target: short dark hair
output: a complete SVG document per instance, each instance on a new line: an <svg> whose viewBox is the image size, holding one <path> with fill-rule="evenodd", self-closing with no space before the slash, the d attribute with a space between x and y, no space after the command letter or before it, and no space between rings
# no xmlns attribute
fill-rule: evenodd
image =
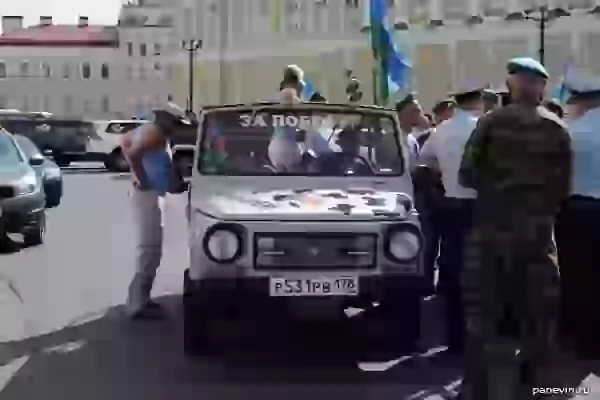
<svg viewBox="0 0 600 400"><path fill-rule="evenodd" d="M558 103L555 101L551 100L547 100L543 102L543 106L545 106L548 110L556 115L560 118L562 119L564 116L564 110L562 106Z"/></svg>

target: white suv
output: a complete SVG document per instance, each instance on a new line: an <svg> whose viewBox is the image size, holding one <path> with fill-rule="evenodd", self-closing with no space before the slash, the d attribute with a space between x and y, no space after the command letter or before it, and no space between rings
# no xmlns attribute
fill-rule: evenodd
<svg viewBox="0 0 600 400"><path fill-rule="evenodd" d="M295 307L317 302L325 308L339 312L349 305L367 307L379 302L380 315L390 321L390 336L414 345L420 336L420 299L425 286L421 258L423 238L412 198L413 187L407 164L406 149L394 111L373 107L307 103L292 106L259 103L247 106L224 106L204 109L200 117L198 142L189 195L189 229L190 265L184 276L184 343L187 354L200 354L209 349L212 337L209 327L231 315L252 316L257 301Z"/></svg>

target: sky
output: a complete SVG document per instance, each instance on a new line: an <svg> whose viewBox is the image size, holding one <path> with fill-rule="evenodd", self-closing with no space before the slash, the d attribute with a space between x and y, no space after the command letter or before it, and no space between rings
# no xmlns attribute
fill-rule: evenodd
<svg viewBox="0 0 600 400"><path fill-rule="evenodd" d="M4 0L0 0L1 5L0 10L0 15L19 15L25 18L24 25L30 25L37 24L41 15L52 16L55 23L71 23L76 24L79 15L85 16L89 17L90 24L112 24L116 23L119 10L122 0L20 0L16 1Z"/></svg>

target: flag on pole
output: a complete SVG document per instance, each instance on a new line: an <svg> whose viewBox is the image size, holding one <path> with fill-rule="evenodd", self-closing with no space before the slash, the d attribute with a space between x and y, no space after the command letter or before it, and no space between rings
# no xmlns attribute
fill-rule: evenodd
<svg viewBox="0 0 600 400"><path fill-rule="evenodd" d="M551 93L551 97L557 100L560 104L564 104L566 102L568 94L567 85L566 87L565 80L566 76L570 74L572 69L575 67L574 60L571 56L565 64L563 68L563 72L561 75L557 84L554 88Z"/></svg>
<svg viewBox="0 0 600 400"><path fill-rule="evenodd" d="M305 77L305 78L306 79L302 80L303 89L301 95L302 100L307 101L309 101L316 92L311 80Z"/></svg>
<svg viewBox="0 0 600 400"><path fill-rule="evenodd" d="M388 10L388 4L386 0L370 0L371 47L377 64L377 91L379 94L379 99L382 104L386 104L392 94L406 87L408 82L411 66L404 54L398 51L393 42L393 37L385 23Z"/></svg>

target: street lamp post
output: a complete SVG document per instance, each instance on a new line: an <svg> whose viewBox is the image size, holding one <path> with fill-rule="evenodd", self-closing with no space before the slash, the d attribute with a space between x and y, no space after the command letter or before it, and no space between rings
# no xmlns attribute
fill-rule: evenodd
<svg viewBox="0 0 600 400"><path fill-rule="evenodd" d="M191 39L187 40L182 40L182 49L188 52L188 103L187 108L189 112L193 112L194 108L193 100L194 94L194 75L195 55L202 47L203 42L199 39Z"/></svg>
<svg viewBox="0 0 600 400"><path fill-rule="evenodd" d="M539 8L510 14L505 18L508 21L530 20L538 23L539 31L539 47L538 51L539 55L539 60L542 65L545 64L545 44L547 24L555 19L572 15L568 12L561 8L550 9L546 6L540 6ZM530 14L536 11L540 12L540 16L538 18Z"/></svg>

